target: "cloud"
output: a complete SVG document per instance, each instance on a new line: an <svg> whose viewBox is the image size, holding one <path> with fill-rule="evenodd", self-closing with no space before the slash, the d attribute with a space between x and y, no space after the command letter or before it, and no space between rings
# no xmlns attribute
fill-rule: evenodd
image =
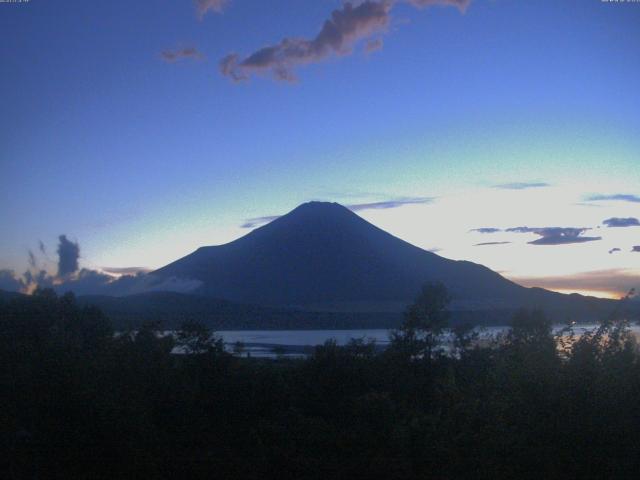
<svg viewBox="0 0 640 480"><path fill-rule="evenodd" d="M623 227L640 226L640 221L636 218L621 218L613 217L603 221L603 224L609 227Z"/></svg>
<svg viewBox="0 0 640 480"><path fill-rule="evenodd" d="M476 247L483 247L487 245L505 245L512 242L484 242L480 243L477 243L472 246Z"/></svg>
<svg viewBox="0 0 640 480"><path fill-rule="evenodd" d="M524 286L531 287L538 287L559 290L564 290L602 292L608 292L622 296L628 293L631 288L640 286L640 276L636 271L628 269L609 269L603 270L582 272L570 275L560 276L538 277L511 277L512 280Z"/></svg>
<svg viewBox="0 0 640 480"><path fill-rule="evenodd" d="M640 246L633 246L631 252L640 252Z"/></svg>
<svg viewBox="0 0 640 480"><path fill-rule="evenodd" d="M499 245L510 244L513 242L507 241L500 241L498 242L485 242L474 244L474 246L484 246Z"/></svg>
<svg viewBox="0 0 640 480"><path fill-rule="evenodd" d="M381 38L377 38L375 39L371 39L366 41L364 49L365 53L370 54L382 49L383 45L383 39Z"/></svg>
<svg viewBox="0 0 640 480"><path fill-rule="evenodd" d="M204 55L195 48L193 47L187 47L183 48L174 50L164 50L161 54L161 58L165 61L171 63L184 59L200 60L204 58Z"/></svg>
<svg viewBox="0 0 640 480"><path fill-rule="evenodd" d="M42 270L38 271L27 270L23 275L24 281L24 287L23 292L29 292L33 291L36 287L47 288L53 287L54 283L54 277L49 274L46 270Z"/></svg>
<svg viewBox="0 0 640 480"><path fill-rule="evenodd" d="M488 227L484 227L482 228L478 228L470 230L468 231L471 232L475 232L483 234L490 234L495 233L502 232L502 230L498 228Z"/></svg>
<svg viewBox="0 0 640 480"><path fill-rule="evenodd" d="M202 281L191 279L182 279L171 277L167 279L156 277L148 273L148 269L140 267L106 267L99 270L94 270L85 268L79 269L78 262L80 250L78 243L71 242L65 235L60 235L58 249L58 273L56 277L43 270L37 270L37 261L31 250L29 258L30 268L20 277L10 270L0 270L0 289L31 293L37 288L52 288L58 293L73 292L77 295L98 295L121 296L156 291L169 291L185 293L192 292L202 285ZM40 250L45 252L42 244Z"/></svg>
<svg viewBox="0 0 640 480"><path fill-rule="evenodd" d="M353 204L344 206L352 211L377 210L397 208L407 205L428 204L434 202L437 197L412 197L408 198L402 198L384 201ZM268 215L270 216L265 216L246 219L240 228L254 228L270 222L280 217L282 215Z"/></svg>
<svg viewBox="0 0 640 480"><path fill-rule="evenodd" d="M25 286L24 281L16 276L13 270L4 269L0 271L0 290L15 292L19 292L23 290Z"/></svg>
<svg viewBox="0 0 640 480"><path fill-rule="evenodd" d="M344 56L352 53L354 46L361 40L369 39L372 35L386 32L391 19L390 14L392 8L398 3L408 3L418 8L439 5L455 6L463 13L471 0L366 0L355 4L346 1L341 8L333 10L329 19L325 21L319 33L313 39L297 38L285 38L278 43L264 47L243 58L237 53L231 53L223 58L219 65L221 73L236 82L247 80L253 74L270 74L277 80L291 82L296 80L294 69L298 66L320 62L332 55ZM382 47L382 40L370 40L365 49Z"/></svg>
<svg viewBox="0 0 640 480"><path fill-rule="evenodd" d="M613 248L608 251L609 255L610 254L616 253L621 251L621 249L616 247L617 248Z"/></svg>
<svg viewBox="0 0 640 480"><path fill-rule="evenodd" d="M640 203L640 196L635 195L631 194L618 194L604 195L599 194L593 195L587 197L586 201L621 201L635 203Z"/></svg>
<svg viewBox="0 0 640 480"><path fill-rule="evenodd" d="M543 182L516 182L512 183L507 183L494 185L493 188L501 189L514 190L522 190L534 188L542 188L551 186L550 184Z"/></svg>
<svg viewBox="0 0 640 480"><path fill-rule="evenodd" d="M604 206L597 204L585 202L576 202L578 203L574 203L574 205L579 206L595 208L601 208Z"/></svg>
<svg viewBox="0 0 640 480"><path fill-rule="evenodd" d="M82 269L74 276L61 283L56 284L52 287L59 293L64 293L70 291L77 295L94 295L123 296L144 293L154 291L169 291L181 293L190 293L202 285L202 281L172 277L166 279L139 272L134 275L124 275L117 277L90 269Z"/></svg>
<svg viewBox="0 0 640 480"><path fill-rule="evenodd" d="M366 1L354 7L351 3L346 3L339 9L333 11L330 19L326 21L317 36L311 40L299 38L285 38L280 43L262 48L242 60L237 54L228 55L221 62L221 72L236 81L247 80L252 73L269 72L278 80L292 81L296 79L292 69L298 65L319 62L331 54L344 55L350 53L356 42L386 28L390 20L389 13L393 3L389 1Z"/></svg>
<svg viewBox="0 0 640 480"><path fill-rule="evenodd" d="M135 275L139 273L148 273L151 269L144 267L101 267L100 271L113 275Z"/></svg>
<svg viewBox="0 0 640 480"><path fill-rule="evenodd" d="M57 251L59 257L58 264L58 277L64 277L77 271L78 269L78 262L80 251L78 243L70 242L65 235L60 235Z"/></svg>
<svg viewBox="0 0 640 480"><path fill-rule="evenodd" d="M543 237L537 240L529 242L528 243L532 245L560 245L571 244L584 243L594 241L598 241L602 239L601 237L582 237L574 236L561 235L557 236L551 236Z"/></svg>
<svg viewBox="0 0 640 480"><path fill-rule="evenodd" d="M466 11L466 9L471 2L471 0L407 0L407 4L408 3L418 8L423 8L435 6L453 6L458 8L462 12Z"/></svg>
<svg viewBox="0 0 640 480"><path fill-rule="evenodd" d="M527 242L532 245L558 245L582 243L601 240L601 237L586 237L581 234L591 229L587 228L557 227L552 227L532 228L526 227L518 227L508 228L505 232L522 233L532 233L541 237L536 240Z"/></svg>
<svg viewBox="0 0 640 480"><path fill-rule="evenodd" d="M222 13L226 4L227 4L227 0L195 0L196 12L200 21L210 11L217 13Z"/></svg>
<svg viewBox="0 0 640 480"><path fill-rule="evenodd" d="M435 197L415 197L413 198L404 198L392 200L375 202L354 204L348 205L345 207L355 212L357 211L370 210L389 209L396 208L407 205L426 204L432 203L435 199Z"/></svg>
<svg viewBox="0 0 640 480"><path fill-rule="evenodd" d="M241 226L241 228L253 228L270 222L280 217L280 215L274 215L270 216L267 216L251 218L246 220Z"/></svg>
<svg viewBox="0 0 640 480"><path fill-rule="evenodd" d="M37 263L35 255L32 250L29 249L28 252L28 261L29 267L33 269L37 268Z"/></svg>

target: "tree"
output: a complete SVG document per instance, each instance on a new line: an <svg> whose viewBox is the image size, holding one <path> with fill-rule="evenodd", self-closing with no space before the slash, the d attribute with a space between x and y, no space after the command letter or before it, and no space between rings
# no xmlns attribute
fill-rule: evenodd
<svg viewBox="0 0 640 480"><path fill-rule="evenodd" d="M445 286L439 282L425 284L413 304L409 306L405 313L403 323L399 329L391 334L391 348L403 352L411 357L421 357L427 359L431 359L444 331L448 326L450 315L448 308L451 298Z"/></svg>
<svg viewBox="0 0 640 480"><path fill-rule="evenodd" d="M238 356L242 356L243 352L244 352L246 347L245 343L239 340L234 343L233 348L233 353Z"/></svg>
<svg viewBox="0 0 640 480"><path fill-rule="evenodd" d="M224 353L224 344L222 339L213 334L209 328L200 322L192 321L184 321L177 333L177 344L183 349L185 354Z"/></svg>
<svg viewBox="0 0 640 480"><path fill-rule="evenodd" d="M454 354L459 358L466 354L468 354L470 350L476 343L479 337L479 333L476 329L474 324L467 322L465 323L460 323L452 328Z"/></svg>
<svg viewBox="0 0 640 480"><path fill-rule="evenodd" d="M521 309L514 314L511 323L511 327L506 338L508 344L520 347L525 346L536 347L548 350L554 352L556 348L555 341L552 334L552 322L541 310L535 309L533 310Z"/></svg>

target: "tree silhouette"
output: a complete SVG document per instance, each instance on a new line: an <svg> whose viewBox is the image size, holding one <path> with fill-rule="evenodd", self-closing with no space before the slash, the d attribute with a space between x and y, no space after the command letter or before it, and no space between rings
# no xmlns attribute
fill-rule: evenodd
<svg viewBox="0 0 640 480"><path fill-rule="evenodd" d="M224 345L223 340L215 335L207 326L202 323L194 321L184 321L177 333L177 343L183 350L187 354L220 353L224 352Z"/></svg>
<svg viewBox="0 0 640 480"><path fill-rule="evenodd" d="M391 334L391 346L413 359L418 357L430 360L435 352L444 331L448 326L450 315L448 308L451 299L446 287L439 282L425 284L416 298L413 304L409 306L404 316L404 320L400 328Z"/></svg>

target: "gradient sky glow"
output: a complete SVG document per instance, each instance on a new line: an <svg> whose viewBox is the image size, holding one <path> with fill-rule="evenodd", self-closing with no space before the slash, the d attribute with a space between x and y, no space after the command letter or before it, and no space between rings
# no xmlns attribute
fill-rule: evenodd
<svg viewBox="0 0 640 480"><path fill-rule="evenodd" d="M388 25L357 41L352 51L293 66L297 82L277 81L267 72L250 70L249 80L238 83L220 73L219 62L234 51L242 59L287 37L313 39L334 10L345 9L339 0L227 0L222 10L197 8L192 0L127 1L31 0L27 3L0 3L0 64L0 179L3 196L0 205L0 269L26 270L28 253L42 240L53 255L57 236L63 233L81 243L81 264L89 268L143 266L155 269L202 246L228 242L249 231L241 227L248 219L283 214L306 200L329 200L351 205L428 197L434 201L391 208L360 210L358 214L405 240L449 258L478 262L526 284L609 296L640 285L640 253L630 251L640 244L640 227L606 227L603 220L640 216L640 164L640 3L593 0L473 0L464 11L445 4L418 9L408 1L391 2ZM591 228L582 235L603 240L563 245L534 245L537 234L505 232L483 234L469 230L484 227L504 229L523 226ZM368 40L383 48L367 53Z"/></svg>

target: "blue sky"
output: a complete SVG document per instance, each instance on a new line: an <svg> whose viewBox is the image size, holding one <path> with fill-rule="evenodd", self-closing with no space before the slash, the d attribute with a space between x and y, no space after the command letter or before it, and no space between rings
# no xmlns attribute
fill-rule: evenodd
<svg viewBox="0 0 640 480"><path fill-rule="evenodd" d="M201 18L191 0L85 2L32 0L17 4L0 4L1 58L0 175L3 197L0 207L0 268L25 271L28 251L43 241L53 252L59 233L81 243L81 264L89 268L140 266L156 268L205 244L225 243L243 234L245 219L285 213L303 201L315 199L354 204L429 197L433 202L358 213L400 237L449 257L473 260L520 279L605 275L625 285L638 279L640 256L630 250L640 244L640 227L604 227L606 218L640 218L640 203L622 199L585 201L597 195L640 195L640 93L640 4L586 0L546 1L474 0L463 10L447 4L415 8L421 0L386 2L384 25L365 25L343 42L341 53L322 51L285 67L295 82L279 80L266 68L242 69L246 81L238 82L220 72L220 60L235 52L239 63L264 47L279 45L284 38L314 40L334 11L345 12L344 2L325 0L226 1L221 12L210 10ZM537 238L534 233L505 235L468 233L478 227L512 228L517 226L597 228L601 241L543 246L527 243ZM543 183L535 188L494 188L498 184ZM569 290L604 291L577 281ZM495 241L509 244L474 246Z"/></svg>

